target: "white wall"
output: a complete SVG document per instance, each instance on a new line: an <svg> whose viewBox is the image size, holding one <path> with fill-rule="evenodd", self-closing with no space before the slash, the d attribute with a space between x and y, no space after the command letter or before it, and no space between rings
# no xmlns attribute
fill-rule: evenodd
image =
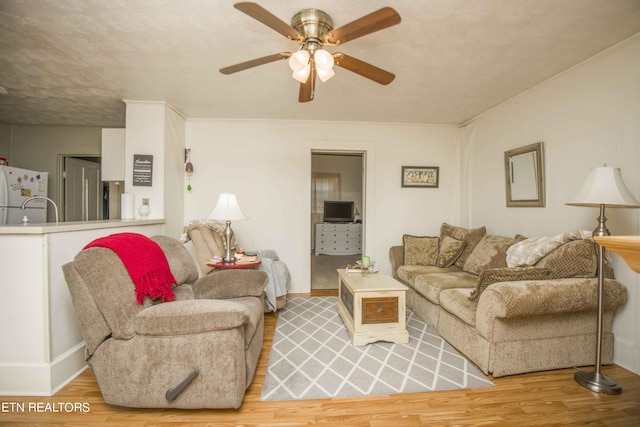
<svg viewBox="0 0 640 427"><path fill-rule="evenodd" d="M165 235L175 238L179 238L183 230L184 198L186 192L184 152L185 148L185 120L183 116L175 110L171 108L167 108L165 112L165 131L164 154L164 189L163 193L164 201Z"/></svg>
<svg viewBox="0 0 640 427"><path fill-rule="evenodd" d="M0 157L7 159L11 163L11 126L5 123L0 122Z"/></svg>
<svg viewBox="0 0 640 427"><path fill-rule="evenodd" d="M240 244L246 249L275 249L288 266L292 276L292 293L306 293L310 291L309 249L310 245L310 186L312 150L365 150L367 175L365 216L366 252L376 261L383 271L390 272L388 252L390 246L400 244L403 233L437 235L442 221L456 222L459 167L458 162L458 129L450 126L440 126L364 123L194 119L186 122L186 146L191 149L191 158L195 171L191 181L193 189L185 195L184 220L202 219L211 212L221 191L236 192L241 209L250 219L232 223ZM441 176L439 189L400 188L402 165L440 166Z"/></svg>
<svg viewBox="0 0 640 427"><path fill-rule="evenodd" d="M589 169L604 164L621 168L624 181L636 198L640 200L640 83L640 36L634 38L562 74L482 115L466 129L462 157L466 174L465 195L462 200L471 225L486 225L489 233L510 236L518 232L527 236L554 235L572 228L593 229L597 226L598 208L569 207L564 204L572 199L586 178ZM545 159L547 198L545 208L506 208L503 157L504 151L540 141L544 141L546 153ZM640 374L640 277L615 255L614 267L618 279L628 287L629 299L624 309L620 310L614 322L616 363ZM608 229L615 235L640 235L640 209L607 209Z"/></svg>
<svg viewBox="0 0 640 427"><path fill-rule="evenodd" d="M126 192L135 195L135 216L139 218L138 209L144 197L149 199L150 212L149 218L165 218L165 234L178 239L183 227L183 201L186 188L184 177L185 119L180 113L165 102L127 100L126 120L125 175L125 184ZM133 165L134 155L153 155L152 186L133 186Z"/></svg>
<svg viewBox="0 0 640 427"><path fill-rule="evenodd" d="M164 170L165 154L164 148L165 128L165 117L166 103L162 102L131 101L126 100L126 135L125 158L125 192L135 196L135 217L139 217L138 210L143 198L149 198L150 213L149 218L164 218ZM153 155L152 174L152 186L133 186L133 167L134 155Z"/></svg>

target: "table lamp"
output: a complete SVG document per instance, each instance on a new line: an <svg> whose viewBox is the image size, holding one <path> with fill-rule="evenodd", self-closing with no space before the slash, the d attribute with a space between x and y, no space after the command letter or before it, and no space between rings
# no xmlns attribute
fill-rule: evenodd
<svg viewBox="0 0 640 427"><path fill-rule="evenodd" d="M610 232L606 227L605 207L626 208L640 208L640 204L627 189L622 179L621 173L619 168L605 166L591 169L586 181L572 202L565 203L570 206L595 207L600 208L599 224L593 232L593 236L609 236ZM604 276L603 270L604 266L605 251L604 247L598 244L598 298L597 333L595 370L592 372L580 370L575 373L574 378L580 385L594 392L608 394L620 394L622 390L621 386L614 380L601 372L601 354L604 304L603 300Z"/></svg>
<svg viewBox="0 0 640 427"><path fill-rule="evenodd" d="M225 221L226 225L224 234L225 236L225 242L226 254L223 261L227 263L232 263L236 260L234 256L231 256L230 247L233 234L231 227L231 220L240 220L248 218L243 213L240 208L237 201L236 195L231 193L221 193L218 200L217 204L214 209L209 215L208 218L218 220Z"/></svg>

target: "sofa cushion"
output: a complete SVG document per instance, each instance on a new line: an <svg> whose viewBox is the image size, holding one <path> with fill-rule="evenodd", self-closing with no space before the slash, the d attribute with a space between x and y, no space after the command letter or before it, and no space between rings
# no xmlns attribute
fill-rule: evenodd
<svg viewBox="0 0 640 427"><path fill-rule="evenodd" d="M198 277L198 271L193 259L183 244L177 240L166 236L158 235L150 238L159 245L165 254L171 271L178 285L189 283L193 283Z"/></svg>
<svg viewBox="0 0 640 427"><path fill-rule="evenodd" d="M436 265L439 249L439 237L416 236L406 235L403 236L404 254L404 265Z"/></svg>
<svg viewBox="0 0 640 427"><path fill-rule="evenodd" d="M465 323L471 326L475 326L476 320L477 302L469 300L472 289L468 288L443 289L439 298L441 307Z"/></svg>
<svg viewBox="0 0 640 427"><path fill-rule="evenodd" d="M436 265L443 268L451 266L462 253L467 243L466 241L462 240L458 240L453 238L449 236L444 236L441 240Z"/></svg>
<svg viewBox="0 0 640 427"><path fill-rule="evenodd" d="M441 240L446 236L459 240L465 241L466 243L465 247L461 255L455 260L454 265L459 267L463 267L469 255L471 254L475 247L486 233L486 227L482 227L474 229L468 229L443 223L440 230L440 238Z"/></svg>
<svg viewBox="0 0 640 427"><path fill-rule="evenodd" d="M550 278L551 274L551 269L547 268L525 267L514 267L512 268L502 268L490 269L483 271L478 279L477 287L473 291L469 297L469 301L478 301L480 296L488 286L494 283L509 281L538 280L542 280Z"/></svg>
<svg viewBox="0 0 640 427"><path fill-rule="evenodd" d="M582 239L567 242L552 251L535 264L536 267L544 268L544 267L552 269L551 278L590 277L594 277L597 273L597 259L595 247L595 243L591 240Z"/></svg>
<svg viewBox="0 0 640 427"><path fill-rule="evenodd" d="M452 272L458 272L462 270L458 267L452 266L446 268L442 268L435 266L417 266L403 265L398 268L396 273L398 278L402 281L408 284L413 285L415 278L420 275L425 274L441 273Z"/></svg>
<svg viewBox="0 0 640 427"><path fill-rule="evenodd" d="M426 274L419 275L414 279L413 286L416 291L432 303L436 304L440 304L440 295L442 291L446 289L463 288L475 288L477 284L477 276L461 271L453 272Z"/></svg>
<svg viewBox="0 0 640 427"><path fill-rule="evenodd" d="M478 275L483 271L494 268L502 268L507 267L506 258L507 249L516 242L515 238L511 238L491 235L485 235L476 246L472 253L468 257L463 267L463 271Z"/></svg>

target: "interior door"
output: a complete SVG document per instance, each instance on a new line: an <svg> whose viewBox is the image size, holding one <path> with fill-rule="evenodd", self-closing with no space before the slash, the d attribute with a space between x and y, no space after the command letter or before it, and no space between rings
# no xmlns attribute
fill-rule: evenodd
<svg viewBox="0 0 640 427"><path fill-rule="evenodd" d="M77 158L69 157L65 157L64 186L64 215L65 221L81 221L102 219L102 184L100 174L100 164L98 163Z"/></svg>

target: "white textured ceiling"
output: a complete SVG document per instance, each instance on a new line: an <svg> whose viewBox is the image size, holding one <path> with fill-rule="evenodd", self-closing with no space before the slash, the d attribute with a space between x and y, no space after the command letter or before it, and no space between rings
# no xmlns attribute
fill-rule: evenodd
<svg viewBox="0 0 640 427"><path fill-rule="evenodd" d="M296 44L234 8L231 0L0 0L0 84L9 94L0 96L0 121L11 124L88 125L124 127L125 107L122 99L166 101L190 117L337 120L459 124L516 95L640 31L640 0L303 0L261 0L257 2L287 23L297 11L316 6L331 15L336 28L384 6L394 7L403 19L398 25L344 44L338 50L397 74L395 81L385 87L338 67L334 79L317 85L314 102L298 104L298 83L293 80L285 60L226 76L218 72L219 68L274 53L296 50Z"/></svg>

